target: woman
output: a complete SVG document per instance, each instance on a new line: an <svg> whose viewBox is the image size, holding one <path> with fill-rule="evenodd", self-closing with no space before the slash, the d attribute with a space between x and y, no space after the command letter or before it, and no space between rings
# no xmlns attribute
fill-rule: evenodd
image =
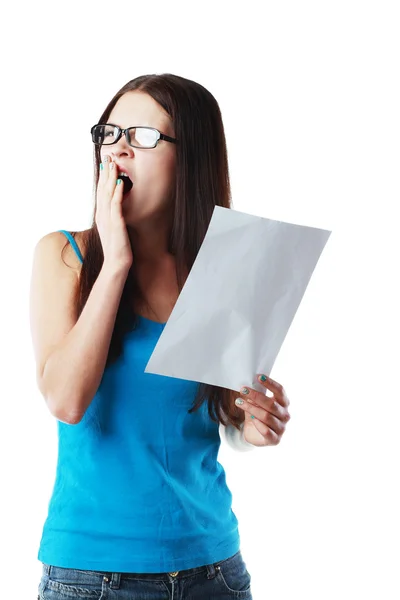
<svg viewBox="0 0 400 600"><path fill-rule="evenodd" d="M162 332L202 244L215 204L230 209L230 188L225 137L218 103L203 86L178 76L167 74L136 77L115 95L91 131L95 162L95 205L91 228L73 235L63 230L45 235L35 247L31 285L31 328L37 366L37 383L58 426L59 446L56 478L37 558L44 564L38 598L166 599L177 598L193 600L251 598L250 577L241 554L237 520L231 508L231 493L226 484L225 471L217 460L221 434L238 451L279 443L289 417L287 396L282 386L268 379L260 379L274 394L271 398L250 388L241 390L242 404L234 404L238 391L143 372Z"/></svg>

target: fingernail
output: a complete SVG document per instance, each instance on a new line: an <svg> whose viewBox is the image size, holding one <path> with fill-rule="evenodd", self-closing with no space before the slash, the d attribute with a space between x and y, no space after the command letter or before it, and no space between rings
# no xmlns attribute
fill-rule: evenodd
<svg viewBox="0 0 400 600"><path fill-rule="evenodd" d="M241 390L241 394L242 394L246 395L250 393L248 388L247 387L243 387Z"/></svg>
<svg viewBox="0 0 400 600"><path fill-rule="evenodd" d="M260 381L265 382L267 379L268 378L264 375L260 375L259 377Z"/></svg>
<svg viewBox="0 0 400 600"><path fill-rule="evenodd" d="M244 402L241 398L237 398L235 401L235 404L238 405L243 405L244 403Z"/></svg>

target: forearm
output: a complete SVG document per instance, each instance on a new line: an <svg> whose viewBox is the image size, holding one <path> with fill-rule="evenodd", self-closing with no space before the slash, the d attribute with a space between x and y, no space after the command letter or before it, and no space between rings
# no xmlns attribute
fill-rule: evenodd
<svg viewBox="0 0 400 600"><path fill-rule="evenodd" d="M97 391L103 375L117 313L127 274L126 272L116 272L104 265L98 277L94 284L87 301L78 320L72 329L65 337L60 345L53 350L45 364L42 376L46 399L53 415L65 422L75 424L81 419Z"/></svg>

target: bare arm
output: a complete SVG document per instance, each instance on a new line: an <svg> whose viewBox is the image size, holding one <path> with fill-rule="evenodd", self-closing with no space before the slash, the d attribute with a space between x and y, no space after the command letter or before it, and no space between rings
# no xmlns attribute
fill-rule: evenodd
<svg viewBox="0 0 400 600"><path fill-rule="evenodd" d="M47 402L51 413L60 420L72 424L78 424L96 393L102 379L117 314L128 271L113 269L110 265L104 264L78 320L76 316L76 296L78 281L76 273L66 266L59 255L60 241L56 232L41 239L36 248L31 283L31 328L37 363L37 379L39 388Z"/></svg>

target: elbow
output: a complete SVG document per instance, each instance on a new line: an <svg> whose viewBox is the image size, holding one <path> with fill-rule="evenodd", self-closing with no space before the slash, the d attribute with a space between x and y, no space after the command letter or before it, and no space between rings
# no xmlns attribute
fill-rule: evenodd
<svg viewBox="0 0 400 600"><path fill-rule="evenodd" d="M67 402L58 400L54 398L50 395L45 395L45 399L49 410L52 416L58 420L66 424L75 425L79 423L82 419L83 415L75 411L71 411L71 398L68 398Z"/></svg>
<svg viewBox="0 0 400 600"><path fill-rule="evenodd" d="M73 425L77 424L82 420L83 416L82 412L73 407L83 406L78 402L72 401L70 393L67 398L61 398L55 394L53 394L46 384L45 371L45 364L42 369L37 372L37 385L43 397L52 416L64 423Z"/></svg>
<svg viewBox="0 0 400 600"><path fill-rule="evenodd" d="M67 424L74 425L78 424L82 420L83 416L81 413L71 411L70 407L71 405L70 398L67 406L65 403L59 404L55 407L51 408L49 407L51 414L58 420ZM68 406L68 408L65 407Z"/></svg>
<svg viewBox="0 0 400 600"><path fill-rule="evenodd" d="M57 419L58 420L70 425L74 425L78 424L82 420L82 416L71 416L70 414L66 415L65 413L56 413L58 414L54 414L54 415Z"/></svg>

